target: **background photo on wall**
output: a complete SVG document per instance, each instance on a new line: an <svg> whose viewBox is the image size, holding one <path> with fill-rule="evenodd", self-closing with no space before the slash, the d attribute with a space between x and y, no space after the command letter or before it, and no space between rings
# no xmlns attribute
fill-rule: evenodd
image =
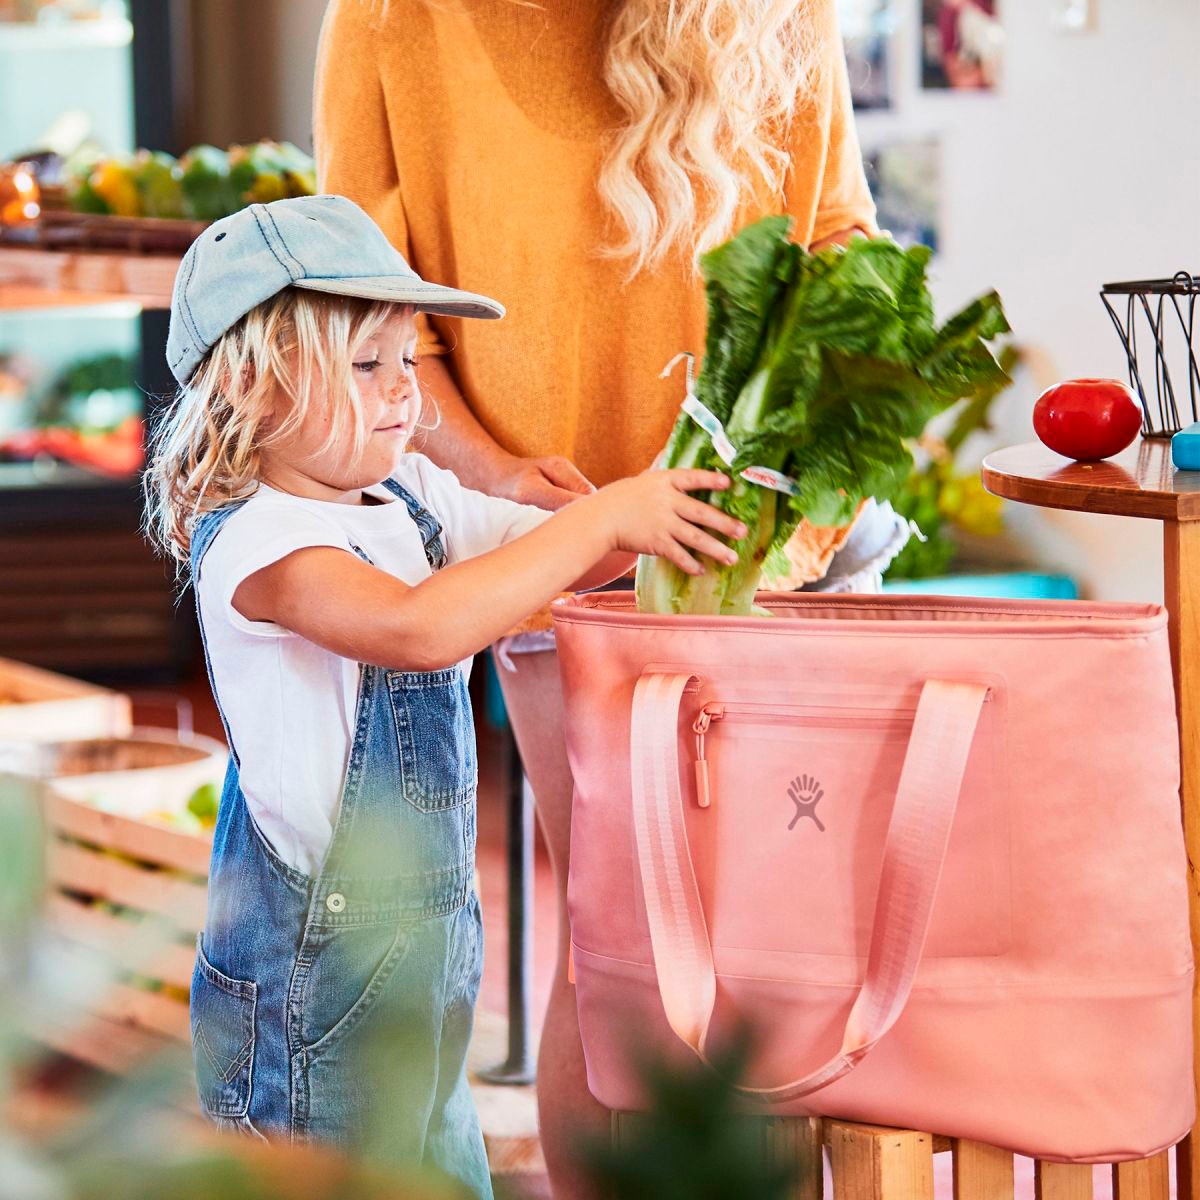
<svg viewBox="0 0 1200 1200"><path fill-rule="evenodd" d="M935 137L886 143L870 150L864 156L867 178L877 207L879 228L888 231L903 246L923 244L938 252L940 244L941 145Z"/></svg>
<svg viewBox="0 0 1200 1200"><path fill-rule="evenodd" d="M998 0L921 0L922 87L934 90L991 91L998 85L1005 51L1005 32L998 15Z"/></svg>
<svg viewBox="0 0 1200 1200"><path fill-rule="evenodd" d="M839 18L845 46L850 84L854 107L858 110L884 109L891 107L891 90L890 47L894 24L893 0L838 0Z"/></svg>

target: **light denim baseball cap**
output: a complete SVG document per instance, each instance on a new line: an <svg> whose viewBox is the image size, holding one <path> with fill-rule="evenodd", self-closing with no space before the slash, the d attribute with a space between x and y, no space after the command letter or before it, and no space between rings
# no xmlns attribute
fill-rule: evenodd
<svg viewBox="0 0 1200 1200"><path fill-rule="evenodd" d="M493 319L505 316L504 306L489 298L422 280L387 239L377 224L357 205L343 196L325 195L280 200L267 204L254 204L209 226L191 245L182 260L174 285L166 353L171 371L181 385L185 385L216 341L252 309L290 285L332 294L413 305L418 311L446 316Z"/></svg>

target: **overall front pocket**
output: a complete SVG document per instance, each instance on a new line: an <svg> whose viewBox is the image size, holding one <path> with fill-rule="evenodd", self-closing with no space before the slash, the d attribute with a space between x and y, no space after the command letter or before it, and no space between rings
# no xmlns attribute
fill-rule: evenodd
<svg viewBox="0 0 1200 1200"><path fill-rule="evenodd" d="M300 1019L300 1038L305 1050L311 1053L327 1048L348 1034L371 1014L394 975L409 954L413 937L412 927L395 923L380 923L322 931L306 944L306 956L311 961L302 973L302 988L297 996Z"/></svg>
<svg viewBox="0 0 1200 1200"><path fill-rule="evenodd" d="M197 939L197 956L192 979L190 1006L193 1052L201 1107L208 1116L219 1118L243 1118L247 1116L250 1102L255 1041L256 982L231 979L211 965L205 955L202 936Z"/></svg>
<svg viewBox="0 0 1200 1200"><path fill-rule="evenodd" d="M419 1160L427 1117L437 1094L436 1047L443 1016L446 945L440 932L450 924L445 918L421 922L361 926L311 932L301 952L302 967L297 970L289 1003L289 1021L299 1023L290 1045L293 1132L307 1139L352 1147L382 1137L390 1152Z"/></svg>
<svg viewBox="0 0 1200 1200"><path fill-rule="evenodd" d="M475 736L470 701L463 671L457 667L435 672L387 672L387 688L396 726L404 797L417 811L434 812L465 805L476 793L477 779Z"/></svg>

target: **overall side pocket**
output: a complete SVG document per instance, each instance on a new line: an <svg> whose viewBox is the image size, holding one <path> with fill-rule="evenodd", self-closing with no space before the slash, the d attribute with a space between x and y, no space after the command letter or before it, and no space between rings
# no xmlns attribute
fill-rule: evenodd
<svg viewBox="0 0 1200 1200"><path fill-rule="evenodd" d="M193 1051L201 1108L212 1118L246 1118L249 1110L255 1042L256 982L232 979L216 969L206 958L201 934L197 941L197 957L192 979L190 1006Z"/></svg>

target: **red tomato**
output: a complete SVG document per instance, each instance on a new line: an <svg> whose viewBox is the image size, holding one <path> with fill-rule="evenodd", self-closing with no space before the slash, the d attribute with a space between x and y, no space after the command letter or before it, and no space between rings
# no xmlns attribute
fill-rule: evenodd
<svg viewBox="0 0 1200 1200"><path fill-rule="evenodd" d="M1079 379L1064 382L1050 388L1041 395L1034 408L1033 421L1036 434L1045 445L1059 454L1081 461L1095 461L1116 455L1134 441L1142 426L1142 410L1131 390L1120 381L1103 379Z"/></svg>

